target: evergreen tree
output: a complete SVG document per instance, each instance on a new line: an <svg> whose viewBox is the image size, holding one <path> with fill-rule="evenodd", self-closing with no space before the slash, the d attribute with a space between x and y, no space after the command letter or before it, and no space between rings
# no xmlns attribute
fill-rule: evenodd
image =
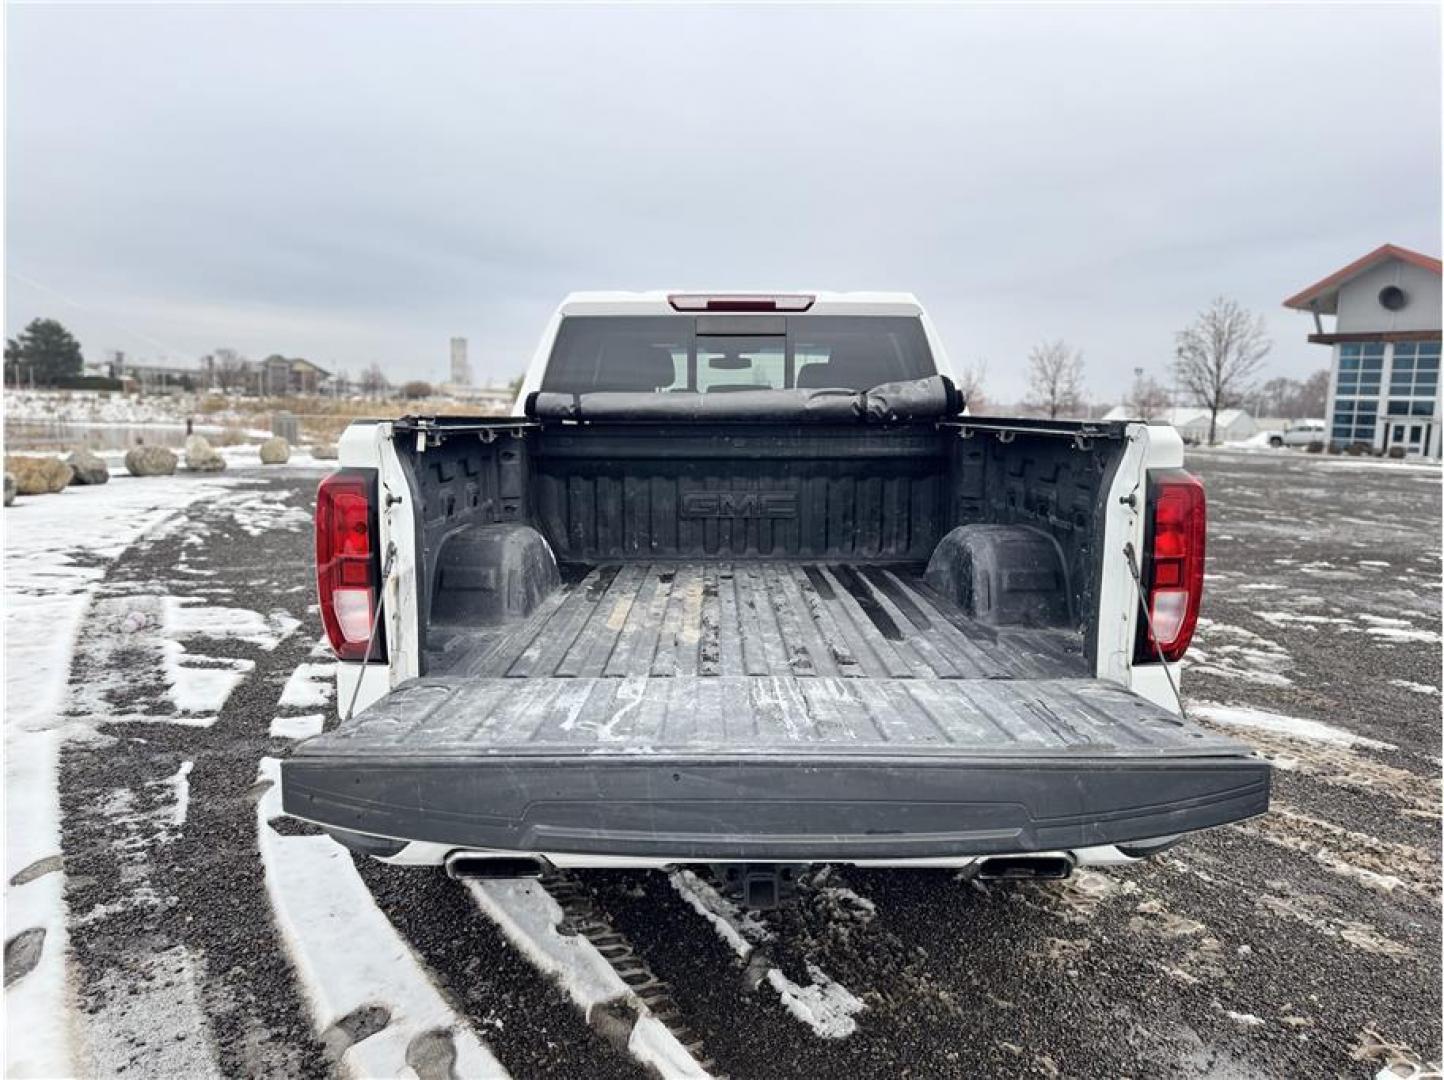
<svg viewBox="0 0 1444 1080"><path fill-rule="evenodd" d="M5 365L7 376L12 382L34 382L38 385L50 385L61 379L82 375L83 359L79 343L62 324L52 319L38 318L31 321L17 339L7 339L5 351Z"/></svg>

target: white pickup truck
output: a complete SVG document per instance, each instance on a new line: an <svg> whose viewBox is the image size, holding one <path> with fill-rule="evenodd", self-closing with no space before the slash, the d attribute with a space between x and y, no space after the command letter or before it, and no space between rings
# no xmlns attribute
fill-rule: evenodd
<svg viewBox="0 0 1444 1080"><path fill-rule="evenodd" d="M547 327L511 418L410 417L352 424L340 442L340 469L321 483L316 514L319 605L339 663L339 726L302 744L282 768L284 806L354 849L397 864L444 865L456 876L512 875L575 867L718 866L751 903L768 903L798 863L957 868L988 878L1058 877L1083 864L1124 862L1160 851L1185 834L1265 812L1270 766L1247 748L1182 718L1175 683L1198 616L1204 570L1205 498L1171 426L967 416L934 328L911 295L582 293L568 297Z"/></svg>

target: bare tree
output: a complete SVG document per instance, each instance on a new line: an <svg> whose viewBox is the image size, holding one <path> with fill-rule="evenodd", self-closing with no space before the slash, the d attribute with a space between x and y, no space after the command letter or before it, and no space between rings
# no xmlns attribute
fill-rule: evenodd
<svg viewBox="0 0 1444 1080"><path fill-rule="evenodd" d="M1217 414L1221 408L1232 407L1249 389L1272 345L1267 335L1263 318L1252 314L1230 299L1219 297L1176 337L1176 370L1178 379L1199 404L1210 411L1209 444L1216 442Z"/></svg>
<svg viewBox="0 0 1444 1080"><path fill-rule="evenodd" d="M1323 418L1326 410L1330 372L1327 368L1316 372L1302 382L1296 400L1293 418Z"/></svg>
<svg viewBox="0 0 1444 1080"><path fill-rule="evenodd" d="M1155 420L1165 415L1171 404L1171 396L1167 388L1150 375L1145 374L1142 369L1136 369L1135 380L1124 404L1134 415L1145 420Z"/></svg>
<svg viewBox="0 0 1444 1080"><path fill-rule="evenodd" d="M987 372L987 361L980 359L974 364L969 365L956 373L956 387L969 412L973 415L982 415L986 408L987 402L984 386Z"/></svg>
<svg viewBox="0 0 1444 1080"><path fill-rule="evenodd" d="M213 356L213 375L215 383L221 390L229 392L244 389L247 379L249 364L235 349L222 347L215 350Z"/></svg>
<svg viewBox="0 0 1444 1080"><path fill-rule="evenodd" d="M390 385L379 364L374 362L363 371L359 381L359 386L362 392L372 398L379 396L388 389Z"/></svg>
<svg viewBox="0 0 1444 1080"><path fill-rule="evenodd" d="M1083 367L1082 352L1073 349L1061 340L1041 343L1031 350L1028 360L1029 404L1046 412L1048 418L1056 418L1060 413L1080 410L1082 401L1081 382Z"/></svg>

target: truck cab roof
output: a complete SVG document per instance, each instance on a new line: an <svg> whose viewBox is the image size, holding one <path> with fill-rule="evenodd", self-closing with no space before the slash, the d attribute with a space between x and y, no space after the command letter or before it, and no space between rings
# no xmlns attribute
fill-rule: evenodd
<svg viewBox="0 0 1444 1080"><path fill-rule="evenodd" d="M682 297L695 302L710 299L733 302L749 299L765 302L775 298L784 302L792 299L807 300L806 308L768 307L760 306L753 310L773 310L802 315L864 315L919 316L923 314L922 306L913 294L904 292L870 291L842 292L804 289L774 290L707 290L675 289L639 291L579 291L568 294L559 307L559 315L614 315L623 316L674 315L686 310L674 305L674 300ZM706 306L689 310L707 310Z"/></svg>

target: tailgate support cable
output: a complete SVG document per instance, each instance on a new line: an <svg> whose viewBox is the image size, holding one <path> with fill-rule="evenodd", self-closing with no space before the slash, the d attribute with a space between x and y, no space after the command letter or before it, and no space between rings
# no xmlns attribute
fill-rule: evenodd
<svg viewBox="0 0 1444 1080"><path fill-rule="evenodd" d="M346 715L348 719L354 715L354 710L365 671L371 660L378 631L381 625L386 589L392 571L396 550L395 542L391 540L388 544L382 571L372 629L368 639L360 673L354 686Z"/></svg>
<svg viewBox="0 0 1444 1080"><path fill-rule="evenodd" d="M1123 549L1131 575L1137 590L1139 601L1147 627L1149 640L1153 645L1163 669L1168 683L1178 706L1180 717L1188 719L1184 703L1168 662L1163 656L1155 634L1135 551L1133 544L1130 540L1125 544Z"/></svg>

